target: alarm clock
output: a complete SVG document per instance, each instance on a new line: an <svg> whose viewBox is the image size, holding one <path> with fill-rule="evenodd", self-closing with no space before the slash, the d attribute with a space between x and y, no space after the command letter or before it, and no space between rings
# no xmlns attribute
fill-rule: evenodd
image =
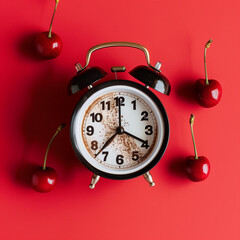
<svg viewBox="0 0 240 240"><path fill-rule="evenodd" d="M152 88L164 94L169 95L170 91L170 85L168 80L160 71L161 64L159 62L154 66L150 65L150 59L148 51L145 47L139 44L127 42L110 42L97 45L93 47L87 52L86 60L86 64L83 68L78 62L76 65L77 74L71 79L68 85L68 93L71 95L88 87L88 90L81 98L77 104L71 118L70 133L70 137L73 148L78 158L93 174L89 187L93 190L100 177L119 180L124 179L129 179L143 175L151 187L155 184L149 171L156 165L163 155L167 147L169 136L169 123L167 115L163 105L160 100L150 89ZM136 81L132 81L125 79L117 80L117 72L123 72L127 69L123 66L112 67L111 69L115 74L115 79L98 84L93 84L107 75L107 73L99 67L88 67L91 55L94 51L109 47L129 47L136 48L144 52L147 64L136 67L128 73L136 79Z"/></svg>

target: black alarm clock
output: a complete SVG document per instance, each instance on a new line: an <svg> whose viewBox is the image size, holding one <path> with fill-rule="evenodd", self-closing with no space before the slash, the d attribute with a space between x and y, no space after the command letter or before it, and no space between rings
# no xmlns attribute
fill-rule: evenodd
<svg viewBox="0 0 240 240"><path fill-rule="evenodd" d="M167 146L169 137L169 124L167 115L163 105L159 99L150 89L151 88L168 95L170 92L170 85L168 80L160 71L161 64L158 62L155 67L151 66L148 51L146 48L139 44L127 42L111 42L98 45L91 48L87 54L85 68L76 63L77 75L72 78L68 85L68 90L69 94L73 94L87 87L88 90L79 101L76 106L72 116L70 130L70 137L73 148L78 158L89 170L93 172L90 188L93 189L100 177L112 179L129 179L143 175L152 187L155 185L149 170L156 165L163 155ZM105 76L107 73L99 67L88 67L92 52L106 47L131 47L143 50L148 66L138 66L128 73L139 81L139 83L133 81L116 79L104 82L100 84L93 84ZM125 67L111 67L114 73L125 71Z"/></svg>

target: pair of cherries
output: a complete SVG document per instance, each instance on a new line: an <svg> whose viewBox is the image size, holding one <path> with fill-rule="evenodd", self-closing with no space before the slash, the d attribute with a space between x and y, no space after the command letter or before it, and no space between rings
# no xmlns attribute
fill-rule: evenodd
<svg viewBox="0 0 240 240"><path fill-rule="evenodd" d="M213 107L218 104L221 98L222 94L222 88L218 81L212 79L208 79L206 64L206 52L212 42L211 38L205 45L204 54L204 63L205 75L205 79L198 79L195 83L195 88L197 101L200 106L207 108ZM188 156L186 159L186 172L189 179L193 181L200 181L204 180L208 177L210 170L210 164L208 159L204 156L198 156L195 142L193 132L194 115L191 115L190 120L191 130L194 148L195 156Z"/></svg>
<svg viewBox="0 0 240 240"><path fill-rule="evenodd" d="M37 35L34 43L34 47L36 55L41 58L46 59L50 59L55 58L61 54L62 48L62 41L60 37L56 34L52 32L52 27L53 21L58 4L60 0L55 0L55 6L50 25L49 31L43 32ZM43 167L39 167L33 172L32 177L32 186L36 191L41 192L49 192L55 187L57 179L57 174L54 169L50 167L46 167L47 156L50 147L53 140L60 131L64 128L65 124L61 124L58 128L56 132L53 136L48 145L47 150L45 156Z"/></svg>

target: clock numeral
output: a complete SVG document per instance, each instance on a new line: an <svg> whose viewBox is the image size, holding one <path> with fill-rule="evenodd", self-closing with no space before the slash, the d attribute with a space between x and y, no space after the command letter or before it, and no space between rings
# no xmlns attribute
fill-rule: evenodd
<svg viewBox="0 0 240 240"><path fill-rule="evenodd" d="M133 151L132 154L132 159L133 161L137 161L139 158L138 152L139 154L139 152L137 151Z"/></svg>
<svg viewBox="0 0 240 240"><path fill-rule="evenodd" d="M119 106L120 103L120 106L125 106L125 102L124 104L125 100L125 98L123 97L115 97L114 99L116 102L116 106Z"/></svg>
<svg viewBox="0 0 240 240"><path fill-rule="evenodd" d="M150 135L154 134L153 133L153 127L150 125L148 125L144 128L148 131L145 131L145 134Z"/></svg>
<svg viewBox="0 0 240 240"><path fill-rule="evenodd" d="M143 111L141 114L142 118L141 117L141 121L148 121L148 112L147 111Z"/></svg>
<svg viewBox="0 0 240 240"><path fill-rule="evenodd" d="M149 148L148 140L147 140L143 143L142 143L141 147L143 147L147 149Z"/></svg>
<svg viewBox="0 0 240 240"><path fill-rule="evenodd" d="M91 142L91 149L93 150L97 150L98 148L98 142L95 140Z"/></svg>
<svg viewBox="0 0 240 240"><path fill-rule="evenodd" d="M106 101L103 101L99 103L102 105L102 110L106 110L104 109L110 110L110 101L104 102Z"/></svg>
<svg viewBox="0 0 240 240"><path fill-rule="evenodd" d="M136 110L136 100L132 101L131 103L133 106L133 110Z"/></svg>
<svg viewBox="0 0 240 240"><path fill-rule="evenodd" d="M124 158L123 160L124 156L122 155L117 155L116 160L117 164L122 165L124 162Z"/></svg>
<svg viewBox="0 0 240 240"><path fill-rule="evenodd" d="M100 113L98 113L94 114L96 113L91 113L90 115L92 118L92 122L96 122L94 121L99 122L101 122L103 118L103 115Z"/></svg>
<svg viewBox="0 0 240 240"><path fill-rule="evenodd" d="M93 126L89 126L86 128L87 132L86 134L89 136L92 136L94 133L94 127Z"/></svg>
<svg viewBox="0 0 240 240"><path fill-rule="evenodd" d="M103 161L106 161L107 159L107 157L109 153L108 151L103 151L102 154L105 155Z"/></svg>

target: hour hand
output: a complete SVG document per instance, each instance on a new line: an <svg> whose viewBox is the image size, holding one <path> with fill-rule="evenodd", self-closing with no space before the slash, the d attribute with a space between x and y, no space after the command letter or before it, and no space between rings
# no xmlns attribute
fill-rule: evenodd
<svg viewBox="0 0 240 240"><path fill-rule="evenodd" d="M99 151L96 155L95 153L95 158L110 144L114 139L117 134L116 132L114 135L110 137Z"/></svg>
<svg viewBox="0 0 240 240"><path fill-rule="evenodd" d="M122 132L128 135L133 138L134 138L143 143L146 143L147 140L144 140L128 132L124 130L124 132Z"/></svg>

